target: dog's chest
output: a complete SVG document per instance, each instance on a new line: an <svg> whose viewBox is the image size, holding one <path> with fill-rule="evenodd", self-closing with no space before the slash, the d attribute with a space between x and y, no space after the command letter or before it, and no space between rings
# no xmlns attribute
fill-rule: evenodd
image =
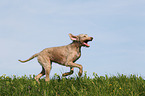
<svg viewBox="0 0 145 96"><path fill-rule="evenodd" d="M81 52L78 52L76 56L78 59L81 55Z"/></svg>
<svg viewBox="0 0 145 96"><path fill-rule="evenodd" d="M75 61L79 59L81 55L81 51L76 51L73 57L73 61Z"/></svg>

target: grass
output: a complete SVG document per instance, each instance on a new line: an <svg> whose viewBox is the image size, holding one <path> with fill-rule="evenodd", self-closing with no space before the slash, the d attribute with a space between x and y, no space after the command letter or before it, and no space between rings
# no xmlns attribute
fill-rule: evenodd
<svg viewBox="0 0 145 96"><path fill-rule="evenodd" d="M11 78L5 75L0 76L0 96L145 96L145 80L141 77L134 75L127 76L122 74L122 75L108 77L107 75L103 76L99 76L95 73L93 73L93 78L88 77L86 73L85 74L83 77L73 77L63 78L59 76L56 73L54 76L50 81L49 85L45 82L44 78L40 79L40 84L38 84L32 76L27 77L26 75L21 77L18 77L14 76Z"/></svg>

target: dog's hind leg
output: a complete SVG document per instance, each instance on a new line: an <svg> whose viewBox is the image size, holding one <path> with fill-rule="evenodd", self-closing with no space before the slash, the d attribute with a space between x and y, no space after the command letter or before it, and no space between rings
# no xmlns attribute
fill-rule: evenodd
<svg viewBox="0 0 145 96"><path fill-rule="evenodd" d="M39 83L40 83L39 80L39 78L43 76L44 74L45 76L45 70L42 65L42 70L35 78L35 80Z"/></svg>
<svg viewBox="0 0 145 96"><path fill-rule="evenodd" d="M70 67L70 72L68 72L61 75L63 76L67 76L73 74L74 70L74 68L72 67Z"/></svg>
<svg viewBox="0 0 145 96"><path fill-rule="evenodd" d="M43 56L38 56L38 61L39 61L39 63L43 66L43 69L44 71L42 72L43 74L40 73L40 74L37 75L36 77L38 76L39 79L40 77L45 74L46 75L45 81L49 83L49 81L50 79L49 79L50 70L51 70L51 64L53 63L50 60L48 56L44 56L44 55ZM44 73L45 72L45 73Z"/></svg>

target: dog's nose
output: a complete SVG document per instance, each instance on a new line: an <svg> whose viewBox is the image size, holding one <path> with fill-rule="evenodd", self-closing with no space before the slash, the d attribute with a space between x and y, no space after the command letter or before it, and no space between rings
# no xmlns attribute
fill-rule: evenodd
<svg viewBox="0 0 145 96"><path fill-rule="evenodd" d="M91 37L91 40L93 40L93 37Z"/></svg>

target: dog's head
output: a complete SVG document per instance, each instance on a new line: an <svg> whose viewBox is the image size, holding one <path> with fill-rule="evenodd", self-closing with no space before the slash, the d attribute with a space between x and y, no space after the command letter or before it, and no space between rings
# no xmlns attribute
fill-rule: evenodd
<svg viewBox="0 0 145 96"><path fill-rule="evenodd" d="M70 33L69 35L71 40L78 42L80 42L81 46L91 47L90 46L88 43L88 42L93 40L93 37L90 37L86 34L82 34L75 36Z"/></svg>

